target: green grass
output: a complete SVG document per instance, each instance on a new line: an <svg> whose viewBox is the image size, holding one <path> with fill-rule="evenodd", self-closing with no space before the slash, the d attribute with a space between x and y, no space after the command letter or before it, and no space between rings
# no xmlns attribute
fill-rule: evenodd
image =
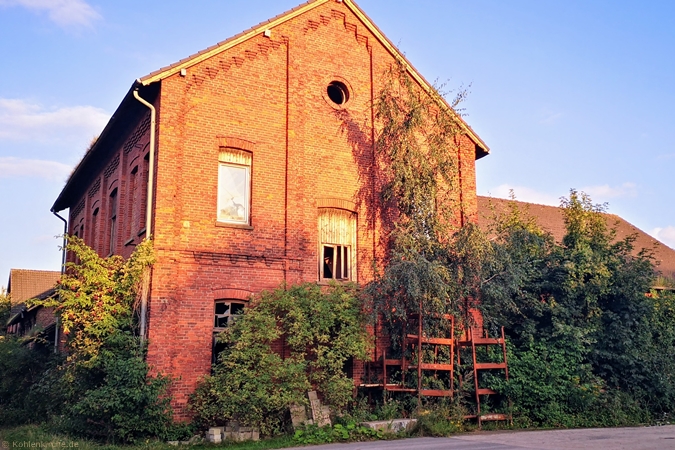
<svg viewBox="0 0 675 450"><path fill-rule="evenodd" d="M13 428L0 428L0 446L1 450L10 449L57 449L66 450L70 449L85 450L109 450L122 449L129 450L136 449L159 450L195 449L207 448L211 449L218 448L238 450L261 450L287 448L298 445L291 436L285 436L253 442L224 442L220 444L199 444L191 446L172 446L164 442L152 440L134 445L120 445L102 444L88 440L76 439L63 435L56 434L41 426L35 425L27 425Z"/></svg>

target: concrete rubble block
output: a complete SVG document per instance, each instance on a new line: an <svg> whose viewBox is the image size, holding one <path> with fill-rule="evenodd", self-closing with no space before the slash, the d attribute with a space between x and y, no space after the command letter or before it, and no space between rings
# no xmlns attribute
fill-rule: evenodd
<svg viewBox="0 0 675 450"><path fill-rule="evenodd" d="M325 426L329 426L331 425L330 412L330 408L327 406L321 406L320 411L320 422L316 424L321 427Z"/></svg>
<svg viewBox="0 0 675 450"><path fill-rule="evenodd" d="M307 412L305 406L301 405L294 404L289 407L293 427L296 429L301 426L307 424Z"/></svg>
<svg viewBox="0 0 675 450"><path fill-rule="evenodd" d="M315 391L308 391L307 394L308 398L310 401L314 400L318 400L317 392Z"/></svg>
<svg viewBox="0 0 675 450"><path fill-rule="evenodd" d="M174 446L178 446L179 445L179 441L167 441L168 445Z"/></svg>
<svg viewBox="0 0 675 450"><path fill-rule="evenodd" d="M359 425L369 428L381 431L385 433L397 433L410 430L412 429L417 421L416 419L392 419L394 420L375 421L367 422L363 422Z"/></svg>
<svg viewBox="0 0 675 450"><path fill-rule="evenodd" d="M222 442L224 430L224 427L210 427L207 433L207 441L211 443L218 443Z"/></svg>
<svg viewBox="0 0 675 450"><path fill-rule="evenodd" d="M260 439L260 434L258 430L256 429L254 429L251 433L251 440L254 441L259 441Z"/></svg>
<svg viewBox="0 0 675 450"><path fill-rule="evenodd" d="M320 426L321 410L321 403L318 399L316 400L310 400L310 405L311 415L314 422L315 423Z"/></svg>

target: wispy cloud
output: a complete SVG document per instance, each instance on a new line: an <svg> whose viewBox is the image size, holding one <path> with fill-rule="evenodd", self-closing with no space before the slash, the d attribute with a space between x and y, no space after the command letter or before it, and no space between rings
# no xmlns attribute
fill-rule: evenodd
<svg viewBox="0 0 675 450"><path fill-rule="evenodd" d="M30 177L41 178L53 181L64 181L69 174L72 168L65 164L54 161L34 159L25 159L14 157L0 157L0 178L13 178Z"/></svg>
<svg viewBox="0 0 675 450"><path fill-rule="evenodd" d="M59 26L66 29L81 28L89 28L93 27L94 23L102 18L102 17L93 7L83 0L0 0L0 6L18 6L23 7L35 13L47 13L50 20Z"/></svg>
<svg viewBox="0 0 675 450"><path fill-rule="evenodd" d="M615 198L632 198L637 197L637 185L634 183L629 182L613 187L607 184L594 186L588 186L578 189L586 193L595 201L604 201Z"/></svg>
<svg viewBox="0 0 675 450"><path fill-rule="evenodd" d="M549 125L556 123L565 115L561 112L548 112L543 115L543 116L539 121L540 124Z"/></svg>
<svg viewBox="0 0 675 450"><path fill-rule="evenodd" d="M109 114L99 108L91 106L78 106L55 108L48 108L36 103L21 99L10 99L0 98L0 140L51 142L66 141L88 141L102 130L109 118Z"/></svg>
<svg viewBox="0 0 675 450"><path fill-rule="evenodd" d="M548 193L542 192L523 186L514 186L507 184L502 184L493 189L490 190L490 195L497 198L510 198L511 190L515 195L517 200L532 203L555 206L560 206L560 198Z"/></svg>
<svg viewBox="0 0 675 450"><path fill-rule="evenodd" d="M675 226L667 226L664 228L655 228L649 233L654 237L660 241L672 248L675 249Z"/></svg>

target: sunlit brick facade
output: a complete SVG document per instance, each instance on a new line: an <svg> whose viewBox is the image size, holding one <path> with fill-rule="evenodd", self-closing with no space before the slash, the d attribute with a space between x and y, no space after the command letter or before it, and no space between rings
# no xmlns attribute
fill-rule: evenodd
<svg viewBox="0 0 675 450"><path fill-rule="evenodd" d="M137 81L132 88L157 108L155 180L152 210L153 235L157 260L152 273L148 326L148 361L155 370L176 378L171 392L178 417L185 417L184 405L202 375L210 373L215 303L223 300L248 301L251 295L287 283L316 282L328 275L364 283L371 279L373 263L385 257L387 224L381 215L378 197L381 169L375 156L372 103L381 86L382 73L401 56L351 1L317 0L306 4L213 47ZM82 237L102 255L113 253L128 256L144 234L150 129L148 109L135 100L130 90L97 143L76 170L55 205L55 210L70 208L70 232ZM461 174L456 195L468 218L476 214L475 160L488 150L467 126L457 157ZM353 221L353 240L333 243L327 251L318 225L321 215L334 210L348 213L334 215ZM332 83L343 89L344 101L339 105L327 87ZM358 384L363 372L363 363L355 362L352 375ZM329 251L333 266L325 270L323 260ZM420 83L425 82L411 69Z"/></svg>

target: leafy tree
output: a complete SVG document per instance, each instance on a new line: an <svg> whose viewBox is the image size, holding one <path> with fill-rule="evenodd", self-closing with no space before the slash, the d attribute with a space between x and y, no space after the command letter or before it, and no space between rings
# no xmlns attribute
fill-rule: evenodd
<svg viewBox="0 0 675 450"><path fill-rule="evenodd" d="M169 430L172 416L166 391L169 380L161 376L150 378L138 335L135 307L143 274L154 261L151 241L143 241L128 260L116 256L101 258L78 237L69 237L67 249L76 256L77 263L67 263L66 273L57 284L57 297L33 303L53 308L66 336L66 359L50 370L40 383L33 388L36 398L44 396L43 407L51 410L54 423L69 433L106 440L132 442L144 437L165 436Z"/></svg>
<svg viewBox="0 0 675 450"><path fill-rule="evenodd" d="M6 322L10 319L11 303L11 299L9 295L4 287L0 287L0 338L6 334Z"/></svg>

